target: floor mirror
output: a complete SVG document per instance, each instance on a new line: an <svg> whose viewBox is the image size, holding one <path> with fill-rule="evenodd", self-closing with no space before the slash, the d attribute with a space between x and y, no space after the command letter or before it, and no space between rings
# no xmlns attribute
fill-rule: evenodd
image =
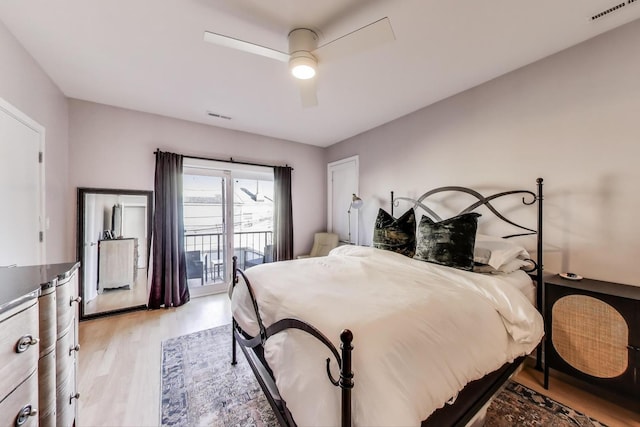
<svg viewBox="0 0 640 427"><path fill-rule="evenodd" d="M152 209L152 191L93 188L78 188L78 215L77 254L81 263L79 284L82 301L80 308L80 320L119 313L145 308L148 300L148 282L147 277L151 235Z"/></svg>

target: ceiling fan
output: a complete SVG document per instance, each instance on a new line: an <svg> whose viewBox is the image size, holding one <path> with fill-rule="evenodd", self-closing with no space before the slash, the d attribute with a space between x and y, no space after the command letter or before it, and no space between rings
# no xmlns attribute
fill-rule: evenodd
<svg viewBox="0 0 640 427"><path fill-rule="evenodd" d="M389 19L385 17L318 47L318 34L312 30L305 28L295 28L288 34L289 46L289 52L286 53L245 41L207 31L204 34L204 40L214 44L247 52L288 63L291 73L295 78L300 90L302 104L305 108L318 105L316 90L316 76L318 63L353 54L372 48L395 39Z"/></svg>

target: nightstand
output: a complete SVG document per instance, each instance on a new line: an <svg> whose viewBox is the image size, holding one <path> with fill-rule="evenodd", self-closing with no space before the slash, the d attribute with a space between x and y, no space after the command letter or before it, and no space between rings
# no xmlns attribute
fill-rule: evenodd
<svg viewBox="0 0 640 427"><path fill-rule="evenodd" d="M545 277L544 317L545 321L544 387L549 388L549 369L552 368L594 384L634 398L640 397L640 287L589 279L577 281L568 280L557 275Z"/></svg>

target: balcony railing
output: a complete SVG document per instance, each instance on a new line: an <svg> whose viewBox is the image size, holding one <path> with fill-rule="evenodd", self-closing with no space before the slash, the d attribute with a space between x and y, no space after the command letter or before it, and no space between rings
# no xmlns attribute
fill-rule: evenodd
<svg viewBox="0 0 640 427"><path fill-rule="evenodd" d="M200 279L200 284L222 282L227 276L227 267L224 262L226 253L225 238L224 233L203 233L193 234L185 233L185 247L187 266L187 279ZM270 260L270 252L272 245L272 231L261 231L257 232L239 232L233 234L234 255L238 257L239 267L245 269L262 262Z"/></svg>

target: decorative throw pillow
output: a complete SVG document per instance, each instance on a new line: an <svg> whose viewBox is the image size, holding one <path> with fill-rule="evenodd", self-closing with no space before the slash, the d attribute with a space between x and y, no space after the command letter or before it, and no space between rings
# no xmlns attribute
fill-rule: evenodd
<svg viewBox="0 0 640 427"><path fill-rule="evenodd" d="M416 228L415 211L411 209L404 213L400 218L396 219L388 213L380 208L376 219L373 237L373 247L396 252L412 258L415 254L416 242L415 232Z"/></svg>
<svg viewBox="0 0 640 427"><path fill-rule="evenodd" d="M417 242L416 254L414 258L425 261L469 271L473 270L474 264L474 249L477 226L477 218L481 215L472 211L437 223L426 216L422 216L418 230L419 236Z"/></svg>

